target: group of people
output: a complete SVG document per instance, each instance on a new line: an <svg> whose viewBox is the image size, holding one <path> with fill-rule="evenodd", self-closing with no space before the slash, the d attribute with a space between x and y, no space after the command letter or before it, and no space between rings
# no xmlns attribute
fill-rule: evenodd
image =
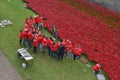
<svg viewBox="0 0 120 80"><path fill-rule="evenodd" d="M19 42L20 46L22 46L26 48L28 46L29 49L33 49L33 52L36 53L37 53L39 49L44 55L47 52L49 56L50 56L59 60L63 60L64 53L65 55L66 53L66 58L69 59L73 53L73 59L75 60L79 58L82 52L82 51L81 47L77 46L73 46L72 42L68 39L65 40L64 38L62 41L58 41L58 42L51 37L50 38L46 37L48 36L42 35L41 31L43 26L43 21L42 17L41 17L38 15L34 17L30 16L29 18L26 18L25 23L24 29L20 31L19 36L20 40ZM55 39L57 38L57 29L55 25L52 26L53 30L53 34Z"/></svg>
<svg viewBox="0 0 120 80"><path fill-rule="evenodd" d="M56 60L60 60L62 61L65 53L67 59L70 59L72 54L73 56L73 60L79 59L82 52L82 48L79 46L75 46L73 45L71 40L67 39L63 39L62 41L58 41L54 40L51 36L50 38L44 35L43 36L41 32L43 25L43 18L40 16L38 15L34 17L30 16L29 18L26 18L25 23L24 29L20 31L19 36L20 41L19 42L20 46L22 46L26 48L28 45L28 48L33 50L34 53L37 53L39 49L44 55L46 53L53 58L58 59ZM53 30L53 35L56 40L57 37L57 29L55 25L52 26ZM100 68L100 66L98 65L93 68L93 70L96 72L94 73L98 73Z"/></svg>

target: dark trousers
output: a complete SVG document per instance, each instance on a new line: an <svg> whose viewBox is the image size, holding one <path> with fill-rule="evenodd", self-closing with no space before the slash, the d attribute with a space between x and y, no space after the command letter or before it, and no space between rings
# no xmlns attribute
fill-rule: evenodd
<svg viewBox="0 0 120 80"><path fill-rule="evenodd" d="M38 30L42 30L42 25L38 22L36 22L35 25L36 26Z"/></svg>
<svg viewBox="0 0 120 80"><path fill-rule="evenodd" d="M31 50L32 46L32 40L28 40L28 46Z"/></svg>
<svg viewBox="0 0 120 80"><path fill-rule="evenodd" d="M47 47L48 49L48 54L50 57L51 50L49 46Z"/></svg>
<svg viewBox="0 0 120 80"><path fill-rule="evenodd" d="M53 58L57 58L57 51L53 51Z"/></svg>
<svg viewBox="0 0 120 80"><path fill-rule="evenodd" d="M57 38L57 32L53 32L53 35L56 40Z"/></svg>
<svg viewBox="0 0 120 80"><path fill-rule="evenodd" d="M42 30L42 25L40 23L38 27L39 27L39 30Z"/></svg>
<svg viewBox="0 0 120 80"><path fill-rule="evenodd" d="M50 55L52 57L54 57L54 51L51 50Z"/></svg>
<svg viewBox="0 0 120 80"><path fill-rule="evenodd" d="M20 46L22 46L22 40L21 38L19 42Z"/></svg>
<svg viewBox="0 0 120 80"><path fill-rule="evenodd" d="M45 54L46 50L46 46L43 46L43 48L42 53Z"/></svg>
<svg viewBox="0 0 120 80"><path fill-rule="evenodd" d="M73 60L79 59L80 57L80 56L73 54Z"/></svg>
<svg viewBox="0 0 120 80"><path fill-rule="evenodd" d="M98 69L96 72L95 70L95 74L99 74L100 71Z"/></svg>
<svg viewBox="0 0 120 80"><path fill-rule="evenodd" d="M36 53L37 53L37 47L35 45L33 48L33 52Z"/></svg>
<svg viewBox="0 0 120 80"><path fill-rule="evenodd" d="M39 23L38 22L35 22L35 25L38 29Z"/></svg>
<svg viewBox="0 0 120 80"><path fill-rule="evenodd" d="M62 62L64 54L58 54L58 61L61 60Z"/></svg>
<svg viewBox="0 0 120 80"><path fill-rule="evenodd" d="M26 45L27 39L23 39L23 45L26 49L27 46Z"/></svg>

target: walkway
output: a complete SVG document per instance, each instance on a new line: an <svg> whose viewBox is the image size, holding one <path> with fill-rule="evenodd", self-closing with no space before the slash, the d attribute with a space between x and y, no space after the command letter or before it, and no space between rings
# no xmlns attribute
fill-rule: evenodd
<svg viewBox="0 0 120 80"><path fill-rule="evenodd" d="M21 77L11 64L2 52L1 50L0 53L0 80L23 80Z"/></svg>

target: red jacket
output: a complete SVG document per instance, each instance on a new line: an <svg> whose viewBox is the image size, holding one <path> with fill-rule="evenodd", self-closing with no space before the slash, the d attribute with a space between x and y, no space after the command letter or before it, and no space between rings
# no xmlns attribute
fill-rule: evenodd
<svg viewBox="0 0 120 80"><path fill-rule="evenodd" d="M48 42L46 38L43 38L43 46L47 46L48 44Z"/></svg>
<svg viewBox="0 0 120 80"><path fill-rule="evenodd" d="M62 45L66 47L66 45L67 45L65 41L64 42L63 40Z"/></svg>
<svg viewBox="0 0 120 80"><path fill-rule="evenodd" d="M96 64L93 68L94 71L99 71L100 69L100 64Z"/></svg>
<svg viewBox="0 0 120 80"><path fill-rule="evenodd" d="M31 31L29 31L27 35L28 35L28 40L32 40L33 39L33 35Z"/></svg>
<svg viewBox="0 0 120 80"><path fill-rule="evenodd" d="M29 32L30 30L29 26L24 26L24 31Z"/></svg>
<svg viewBox="0 0 120 80"><path fill-rule="evenodd" d="M48 39L48 46L51 46L53 44L53 40Z"/></svg>
<svg viewBox="0 0 120 80"><path fill-rule="evenodd" d="M42 23L43 23L43 21L40 17L39 19L39 22Z"/></svg>
<svg viewBox="0 0 120 80"><path fill-rule="evenodd" d="M29 23L29 19L26 19L25 22L28 26Z"/></svg>
<svg viewBox="0 0 120 80"><path fill-rule="evenodd" d="M35 20L35 22L39 22L39 16L38 16L34 18Z"/></svg>
<svg viewBox="0 0 120 80"><path fill-rule="evenodd" d="M77 47L76 46L73 50L73 54L80 56L80 55L82 51L82 49Z"/></svg>
<svg viewBox="0 0 120 80"><path fill-rule="evenodd" d="M35 16L35 22L43 23L41 22L43 22L42 17L41 19L38 15L36 18Z"/></svg>
<svg viewBox="0 0 120 80"><path fill-rule="evenodd" d="M32 21L30 22L29 23L29 27L32 27L34 24L34 22Z"/></svg>
<svg viewBox="0 0 120 80"><path fill-rule="evenodd" d="M57 49L57 45L51 45L50 47L52 51L57 51L58 47Z"/></svg>
<svg viewBox="0 0 120 80"><path fill-rule="evenodd" d="M27 32L25 30L23 33L23 39L27 39Z"/></svg>
<svg viewBox="0 0 120 80"><path fill-rule="evenodd" d="M59 42L58 41L55 45L57 46L57 50L60 46L62 44Z"/></svg>
<svg viewBox="0 0 120 80"><path fill-rule="evenodd" d="M38 39L37 38L33 40L33 46L38 47Z"/></svg>
<svg viewBox="0 0 120 80"><path fill-rule="evenodd" d="M69 45L70 41L68 38L65 42L66 42L66 45Z"/></svg>
<svg viewBox="0 0 120 80"><path fill-rule="evenodd" d="M19 34L19 38L22 39L23 39L23 32L20 32Z"/></svg>
<svg viewBox="0 0 120 80"><path fill-rule="evenodd" d="M40 34L38 37L38 42L41 43L43 42L43 38Z"/></svg>
<svg viewBox="0 0 120 80"><path fill-rule="evenodd" d="M67 50L68 51L72 51L73 47L72 44L71 44L67 45L66 51Z"/></svg>

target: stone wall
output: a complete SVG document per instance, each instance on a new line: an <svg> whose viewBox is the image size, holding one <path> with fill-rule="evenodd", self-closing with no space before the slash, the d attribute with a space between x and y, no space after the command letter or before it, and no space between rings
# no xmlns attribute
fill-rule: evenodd
<svg viewBox="0 0 120 80"><path fill-rule="evenodd" d="M88 0L96 3L97 3L105 7L109 8L118 12L120 12L120 0Z"/></svg>

